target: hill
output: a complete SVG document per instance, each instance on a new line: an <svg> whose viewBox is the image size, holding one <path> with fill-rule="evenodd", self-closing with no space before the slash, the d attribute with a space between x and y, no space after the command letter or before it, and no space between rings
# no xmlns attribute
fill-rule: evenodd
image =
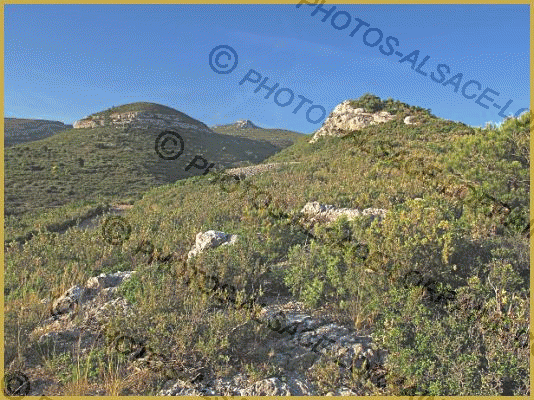
<svg viewBox="0 0 534 400"><path fill-rule="evenodd" d="M61 122L57 121L30 119L12 118L4 118L4 146L7 147L17 144L43 139L64 130L71 129L73 125L66 125Z"/></svg>
<svg viewBox="0 0 534 400"><path fill-rule="evenodd" d="M37 141L16 145L5 150L5 193L6 239L10 240L38 227L59 223L62 214L66 213L73 217L83 215L93 207L99 207L109 202L137 198L149 188L204 173L205 169L190 165L194 159L197 166L213 164L212 168L236 167L260 162L280 149L267 142L212 132L205 124L171 108L151 103L132 103L94 114L74 123L75 129L64 130L51 137ZM154 150L157 137L166 130L171 130L179 134L183 141L183 153L175 160L164 159ZM181 145L176 137L160 139L160 144L178 152ZM85 210L77 213L72 210L72 204L78 204Z"/></svg>
<svg viewBox="0 0 534 400"><path fill-rule="evenodd" d="M261 129L259 126L255 125L252 121L248 120L237 120L237 121L231 124L226 124L216 125L211 128L222 127L232 127L238 129L243 129L247 128L256 129Z"/></svg>
<svg viewBox="0 0 534 400"><path fill-rule="evenodd" d="M144 102L136 102L110 108L90 115L74 123L74 127L78 128L102 126L118 126L123 127L131 123L141 126L146 122L146 127L156 125L163 125L172 126L172 123L190 124L207 129L207 126L201 122L194 119L185 114L166 106L154 103Z"/></svg>
<svg viewBox="0 0 534 400"><path fill-rule="evenodd" d="M262 128L256 125L251 120L240 120L230 124L216 125L210 128L220 134L235 136L255 140L268 142L280 148L288 147L300 139L304 139L307 135L287 130Z"/></svg>
<svg viewBox="0 0 534 400"><path fill-rule="evenodd" d="M23 245L6 246L5 287L5 321L6 361L12 368L23 365L26 374L41 383L46 369L45 394L84 395L97 393L111 395L396 395L400 396L493 395L529 396L529 196L529 156L531 113L482 129L437 118L426 109L403 105L387 121L368 124L340 134L337 126L330 126L313 143L301 140L264 161L278 167L231 181L216 174L195 176L148 190L123 217L129 234L112 244L106 236L106 223L94 230L71 229L62 235L43 232ZM385 111L360 107L369 115ZM390 102L373 99L381 108Z"/></svg>

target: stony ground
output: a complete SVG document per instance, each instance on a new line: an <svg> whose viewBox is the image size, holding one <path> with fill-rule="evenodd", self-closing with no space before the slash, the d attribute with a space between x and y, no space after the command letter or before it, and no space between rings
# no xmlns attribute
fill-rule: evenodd
<svg viewBox="0 0 534 400"><path fill-rule="evenodd" d="M292 301L290 297L268 297L263 299L264 306L248 324L263 324L274 332L265 346L272 349L272 362L284 371L283 378L271 377L251 383L245 373L226 378L205 376L203 371L176 371L175 376L169 379L158 395L214 395L237 396L272 395L316 395L320 393L306 375L314 366L325 361L333 361L345 372L363 369L369 372L372 380L379 386L384 385L382 366L385 360L385 353L374 346L368 333L357 332L333 321L321 313L306 309L301 303ZM103 327L110 316L120 312L126 315L135 311L125 299L115 295L118 286L131 277L134 270L90 278L84 286L73 286L62 296L51 303L51 317L43 321L33 334L40 348L53 348L56 353L70 352L84 354L96 346L107 345L103 333ZM23 360L13 361L20 369L24 370L32 383L30 395L53 394L55 382L44 378L41 367L34 358L36 346L32 345L23 352ZM155 356L148 351L138 351L134 345L129 354L133 362L132 366L140 370L153 367ZM332 391L329 395L362 395L341 385L336 391ZM118 348L118 343L110 343ZM131 340L126 337L123 341Z"/></svg>
<svg viewBox="0 0 534 400"><path fill-rule="evenodd" d="M277 163L263 164L237 168L227 169L225 172L232 175L247 177L251 176L267 171L291 164L298 164L301 162L285 162L283 163Z"/></svg>
<svg viewBox="0 0 534 400"><path fill-rule="evenodd" d="M155 363L171 372L167 381L158 395L221 395L225 396L284 395L323 395L310 377L310 373L319 365L332 361L343 375L350 375L358 371L362 372L378 387L385 387L383 366L386 354L374 345L369 332L358 332L331 318L325 310L311 310L278 289L275 284L267 278L262 282L266 295L260 298L261 309L251 315L246 327L235 327L250 329L260 323L272 331L263 347L270 349L270 362L284 373L252 382L245 373L223 378L209 375L205 370L191 370L177 369L169 363L168 357L148 351L143 345L128 337L115 338L113 342L107 343L105 327L110 317L121 313L127 316L136 310L125 298L117 296L117 288L131 277L136 271L124 271L90 278L84 285L73 286L57 299L43 299L50 307L50 317L44 320L32 333L35 343L27 347L22 353L22 357L14 361L9 368L27 371L28 378L32 383L30 395L53 394L56 382L43 376L43 367L35 356L51 349L56 353L86 354L94 348L113 346L118 350L128 341L125 352L132 361L132 368L140 371L154 367ZM196 242L189 254L189 258L215 247L234 244L238 239L236 235L210 230L196 235ZM311 219L317 218L330 220L343 214L350 216L361 213L353 209L336 209L330 206L313 202L307 204L301 211ZM358 393L341 384L327 395L360 395L367 394L364 386ZM386 210L363 210L382 217L386 214Z"/></svg>

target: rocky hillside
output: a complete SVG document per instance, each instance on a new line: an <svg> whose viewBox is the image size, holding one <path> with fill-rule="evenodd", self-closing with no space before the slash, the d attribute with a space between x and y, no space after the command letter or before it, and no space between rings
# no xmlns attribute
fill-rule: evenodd
<svg viewBox="0 0 534 400"><path fill-rule="evenodd" d="M410 108L398 102L386 101L382 104L381 100L375 96L369 95L364 95L360 100L347 100L337 105L325 121L321 128L314 134L310 142L314 143L322 137L328 136L341 137L375 124L382 124L392 120L401 118L404 124L411 125L418 124L416 115L404 115L407 113L420 114L421 109L417 107Z"/></svg>
<svg viewBox="0 0 534 400"><path fill-rule="evenodd" d="M96 113L77 121L73 125L75 129L105 127L109 127L135 129L151 129L158 128L163 129L172 128L191 129L200 132L213 133L205 124L171 108L152 103L133 103L118 107L113 107L103 112Z"/></svg>
<svg viewBox="0 0 534 400"><path fill-rule="evenodd" d="M4 146L6 147L21 143L29 142L43 139L62 131L72 128L72 125L67 125L58 121L12 118L4 118Z"/></svg>
<svg viewBox="0 0 534 400"><path fill-rule="evenodd" d="M373 114L386 111L395 118L315 141L299 140L267 159L263 168L233 170L235 175L217 173L195 176L150 189L120 215L105 214L98 225L84 229L73 227L62 233L39 232L24 244L5 245L5 367L16 382L28 380L26 395L160 395L259 395L530 396L529 287L530 113L483 129L437 118L428 110L369 95L352 101L352 108ZM68 131L87 135L120 128L95 127ZM139 130L137 137L152 137L149 130ZM141 146L131 145L138 158Z"/></svg>

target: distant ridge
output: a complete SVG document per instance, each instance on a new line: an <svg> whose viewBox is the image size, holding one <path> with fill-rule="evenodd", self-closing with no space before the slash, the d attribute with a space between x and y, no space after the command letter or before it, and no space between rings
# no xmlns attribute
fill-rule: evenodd
<svg viewBox="0 0 534 400"><path fill-rule="evenodd" d="M6 147L15 145L16 144L29 142L43 139L62 131L72 128L72 125L67 125L62 122L58 121L35 119L9 118L4 118L4 144Z"/></svg>
<svg viewBox="0 0 534 400"><path fill-rule="evenodd" d="M291 145L300 138L305 137L305 135L300 133L282 129L271 129L259 127L251 121L247 119L243 119L229 124L222 124L211 126L212 130L220 134L229 135L256 140L268 142L280 148L284 148Z"/></svg>

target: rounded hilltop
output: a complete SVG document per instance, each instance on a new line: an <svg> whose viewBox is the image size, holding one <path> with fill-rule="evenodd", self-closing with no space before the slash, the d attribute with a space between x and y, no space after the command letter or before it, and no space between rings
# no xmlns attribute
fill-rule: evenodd
<svg viewBox="0 0 534 400"><path fill-rule="evenodd" d="M139 112L145 112L155 114L178 115L186 115L170 107L155 103L147 102L133 102L135 103L130 103L112 107L108 109L98 112L91 114L90 117L99 116L103 116L110 115L114 113Z"/></svg>
<svg viewBox="0 0 534 400"><path fill-rule="evenodd" d="M133 123L136 125L140 124L147 127L152 123L154 126L179 124L193 125L199 127L209 132L209 130L205 124L177 110L170 107L155 103L145 102L135 102L118 106L114 106L108 109L94 113L74 123L74 128L92 128L102 126L124 126Z"/></svg>
<svg viewBox="0 0 534 400"><path fill-rule="evenodd" d="M111 116L112 114L135 113L142 113L158 115L166 115L177 116L183 119L184 122L199 122L184 113L183 113L173 108L160 104L148 102L134 102L112 107L108 109L92 114L88 117L102 117Z"/></svg>

